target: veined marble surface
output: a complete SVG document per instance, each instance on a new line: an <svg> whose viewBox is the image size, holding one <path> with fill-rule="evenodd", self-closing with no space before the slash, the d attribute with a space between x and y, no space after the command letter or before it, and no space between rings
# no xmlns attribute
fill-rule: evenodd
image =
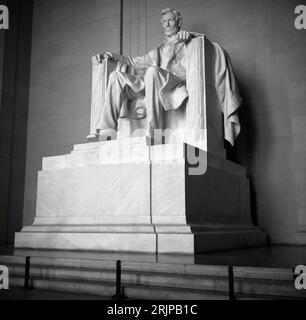
<svg viewBox="0 0 306 320"><path fill-rule="evenodd" d="M72 217L95 216L101 217L128 216L132 216L136 219L133 223L137 223L137 216L150 216L150 164L130 164L91 166L59 170L43 171L39 173L38 182L37 207L36 217Z"/></svg>
<svg viewBox="0 0 306 320"><path fill-rule="evenodd" d="M203 149L196 152L192 146L182 143L148 146L144 138L127 139L129 140L88 143L75 146L71 154L55 157L44 158L43 167L38 176L37 209L34 224L23 228L22 232L16 234L16 247L25 248L114 251L133 252L149 252L191 254L225 248L232 248L265 243L264 233L251 225L250 217L249 182L246 177L245 168L217 156L208 154ZM201 175L190 175L188 169L193 165L189 163L190 150L207 165L205 173Z"/></svg>
<svg viewBox="0 0 306 320"><path fill-rule="evenodd" d="M153 232L152 234L144 233L96 233L85 232L79 233L59 233L61 232L53 233L33 233L22 232L16 233L15 242L15 248L51 249L50 248L58 250L89 250L110 251L133 252L141 252L156 253L156 236Z"/></svg>

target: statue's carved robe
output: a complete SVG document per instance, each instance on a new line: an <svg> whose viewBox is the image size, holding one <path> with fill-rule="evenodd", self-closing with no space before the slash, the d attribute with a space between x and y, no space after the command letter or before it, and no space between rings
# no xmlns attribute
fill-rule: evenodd
<svg viewBox="0 0 306 320"><path fill-rule="evenodd" d="M144 56L132 58L125 56L114 55L114 59L129 68L129 72L117 71L110 75L101 120L99 127L100 131L111 128L117 130L118 118L140 119L147 117L147 136L154 136L154 129L163 129L163 110L169 111L179 108L188 96L186 88L186 44L182 42L177 44L173 43L167 46L163 44L161 45Z"/></svg>
<svg viewBox="0 0 306 320"><path fill-rule="evenodd" d="M164 110L174 110L180 107L184 101L188 98L188 93L185 85L186 79L186 52L188 44L184 43L179 43L171 48L164 48L162 43L158 48L151 50L148 54L138 57L133 57L114 55L114 59L120 62L127 73L127 80L132 89L135 89L136 95L129 98L137 98L134 102L130 99L125 100L120 107L119 117L125 117L131 119L141 119L147 116L145 97L146 89L143 87L145 74L149 67L158 67L166 71L164 74L165 78L160 82L159 95ZM237 112L242 100L240 96L238 88L229 56L225 50L218 44L210 42L213 49L213 55L212 60L214 72L213 73L213 80L219 104L214 107L221 108L224 116L224 138L233 144L240 131L240 125ZM106 128L105 121L103 125L103 112L99 128ZM108 111L104 110L104 115ZM109 82L108 86L112 85Z"/></svg>

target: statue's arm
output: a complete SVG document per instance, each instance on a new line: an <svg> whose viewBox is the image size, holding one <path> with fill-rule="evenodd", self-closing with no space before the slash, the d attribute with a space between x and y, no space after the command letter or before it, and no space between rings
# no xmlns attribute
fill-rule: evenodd
<svg viewBox="0 0 306 320"><path fill-rule="evenodd" d="M115 61L120 62L133 68L136 70L146 69L152 65L152 55L153 54L149 53L143 56L133 57L131 57L114 53L108 52L106 52L102 54L98 54L92 57L92 59L93 63L97 64L101 63L103 59L109 59Z"/></svg>
<svg viewBox="0 0 306 320"><path fill-rule="evenodd" d="M129 66L135 69L135 70L139 70L146 69L152 65L152 60L149 54L147 54L143 56L131 57L122 55L114 54L113 55L113 59L116 61L120 61L120 62Z"/></svg>
<svg viewBox="0 0 306 320"><path fill-rule="evenodd" d="M190 40L199 36L202 36L203 34L192 32L187 31L183 30L180 30L176 35L176 39L177 43L182 42L188 43Z"/></svg>

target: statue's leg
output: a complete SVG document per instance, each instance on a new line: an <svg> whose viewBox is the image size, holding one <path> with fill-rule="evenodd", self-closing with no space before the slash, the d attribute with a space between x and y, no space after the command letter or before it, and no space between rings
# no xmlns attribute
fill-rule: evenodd
<svg viewBox="0 0 306 320"><path fill-rule="evenodd" d="M135 76L119 71L115 71L110 74L107 88L106 92L105 101L103 108L101 119L98 128L100 132L100 135L102 135L104 131L108 133L110 129L117 131L118 124L118 120L122 106L127 103L127 100L131 100L144 95L144 84L139 76Z"/></svg>
<svg viewBox="0 0 306 320"><path fill-rule="evenodd" d="M147 137L152 138L153 140L154 134L154 129L163 129L163 118L164 114L163 113L164 109L162 103L160 95L160 89L165 85L167 77L167 72L161 68L155 67L151 67L147 69L144 79L145 87L145 101L147 113Z"/></svg>
<svg viewBox="0 0 306 320"><path fill-rule="evenodd" d="M145 95L148 125L147 132L147 137L156 140L157 143L160 143L159 138L161 135L161 130L165 129L164 124L165 110L177 110L188 96L185 86L185 82L184 81L168 71L158 67L151 67L148 68L144 78L145 86Z"/></svg>

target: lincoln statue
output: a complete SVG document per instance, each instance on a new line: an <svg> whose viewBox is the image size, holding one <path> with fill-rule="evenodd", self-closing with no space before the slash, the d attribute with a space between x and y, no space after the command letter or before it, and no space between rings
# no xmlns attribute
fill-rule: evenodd
<svg viewBox="0 0 306 320"><path fill-rule="evenodd" d="M182 22L181 14L176 10L167 8L161 11L161 22L164 33L163 42L144 56L132 57L106 52L92 56L93 66L102 65L102 61L112 61L117 65L125 66L110 73L101 100L99 96L99 90L95 92L93 96L98 112L91 112L94 119L94 130L88 138L90 140L106 140L117 135L118 127L118 120L121 118L146 120L144 130L146 138L153 139L156 132L165 129L165 111L181 110L190 98L190 87L204 87L208 84L198 84L200 78L196 75L203 64L197 65L197 54L192 58L187 59L189 44L202 35L181 30ZM233 144L240 131L240 126L237 111L241 103L241 99L234 75L229 56L223 48L216 43L207 41L207 56L210 48L210 81L208 70L206 76L213 91L208 92L214 101L212 105L223 113L224 123L224 128L217 131L224 130L224 138ZM195 66L186 72L187 61ZM94 79L99 83L100 76L94 75ZM188 71L192 76L187 79Z"/></svg>
<svg viewBox="0 0 306 320"><path fill-rule="evenodd" d="M161 21L164 32L163 42L144 56L134 58L107 52L92 57L92 98L89 142L75 145L72 152L61 156L44 158L42 171L38 174L36 216L33 226L25 226L22 232L16 233L15 244L17 248L79 250L157 254L191 254L266 244L265 235L258 227L253 227L250 212L249 182L245 168L226 159L224 139L233 144L240 131L240 125L237 113L241 100L229 56L219 44L210 41L205 34L186 32L181 29L182 21L179 11L166 8L161 11ZM126 127L132 128L127 134Z"/></svg>
<svg viewBox="0 0 306 320"><path fill-rule="evenodd" d="M188 96L185 85L186 79L186 44L193 36L188 31L181 30L182 20L180 13L176 10L167 8L161 11L161 21L164 32L164 40L157 48L152 50L147 54L143 56L133 58L108 52L92 57L99 62L103 59L113 59L129 66L136 70L137 74L132 75L121 71L115 71L111 73L106 93L105 100L100 123L97 131L101 139L112 130L117 130L118 122L118 118L124 114L129 113L135 113L135 117L140 117L139 110L124 110L127 106L126 100L130 100L144 96L146 109L145 114L147 118L147 137L153 137L153 129L163 129L163 110L174 110L179 108Z"/></svg>

